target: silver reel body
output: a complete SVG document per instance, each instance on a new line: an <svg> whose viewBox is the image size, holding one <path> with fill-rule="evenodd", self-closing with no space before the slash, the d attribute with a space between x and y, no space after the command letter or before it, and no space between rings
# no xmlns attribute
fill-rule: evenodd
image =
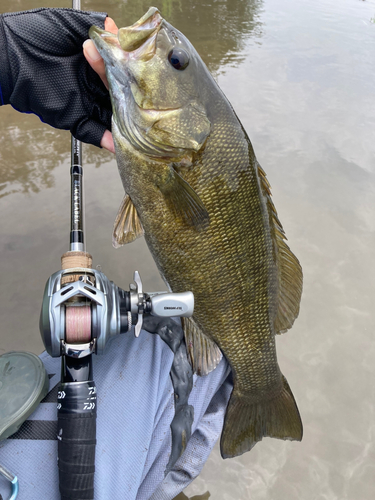
<svg viewBox="0 0 375 500"><path fill-rule="evenodd" d="M162 317L190 317L194 310L194 297L192 292L175 293L159 292L147 294L143 292L142 282L138 271L134 273L134 284L130 285L130 291L124 291L112 282L100 271L89 268L72 268L59 271L50 276L46 284L44 294L40 320L40 332L47 352L53 357L67 355L71 357L80 358L93 353L100 354L104 353L107 342L116 335L130 331L134 325L135 336L139 335L142 325L142 318L144 313ZM91 313L91 341L81 344L66 342L66 305L73 301L76 306L89 305ZM62 278L71 275L81 274L78 280L62 285Z"/></svg>

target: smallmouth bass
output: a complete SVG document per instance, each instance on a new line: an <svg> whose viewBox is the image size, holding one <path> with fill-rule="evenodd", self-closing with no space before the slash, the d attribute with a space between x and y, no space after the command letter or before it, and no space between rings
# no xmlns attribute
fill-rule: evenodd
<svg viewBox="0 0 375 500"><path fill-rule="evenodd" d="M286 237L271 198L270 186L264 172L257 161L249 139L231 106L195 50L185 36L163 19L156 8L151 8L135 25L120 29L117 36L93 26L89 33L105 62L113 110L112 128L119 170L126 194L115 222L113 242L117 247L144 235L162 277L174 292L191 290L195 297L195 316L183 321L186 342L194 370L201 375L209 373L219 363L222 351L230 364L233 372L234 388L227 408L221 440L221 453L224 458L234 457L248 451L265 436L295 440L302 440L302 422L292 393L278 366L274 336L290 328L298 314L302 288L302 271L298 261L285 242Z"/></svg>

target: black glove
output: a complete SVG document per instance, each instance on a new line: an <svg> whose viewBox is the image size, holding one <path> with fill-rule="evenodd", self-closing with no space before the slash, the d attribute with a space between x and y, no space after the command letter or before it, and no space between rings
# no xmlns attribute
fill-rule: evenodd
<svg viewBox="0 0 375 500"><path fill-rule="evenodd" d="M88 37L89 28L94 24L104 29L105 13L86 12L69 9L50 9L43 8L23 12L4 14L0 15L0 104L10 104L19 111L38 115L41 120L57 128L69 130L79 140L99 146L105 129L111 130L111 105L108 92L98 75L94 72L83 56L82 44Z"/></svg>

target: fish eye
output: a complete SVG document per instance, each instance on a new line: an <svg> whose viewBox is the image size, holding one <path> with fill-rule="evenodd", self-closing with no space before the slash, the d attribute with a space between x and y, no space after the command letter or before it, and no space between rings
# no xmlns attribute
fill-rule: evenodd
<svg viewBox="0 0 375 500"><path fill-rule="evenodd" d="M183 70L188 66L189 62L189 56L187 52L184 50L175 48L170 51L168 55L168 59L170 63L175 69L179 70Z"/></svg>

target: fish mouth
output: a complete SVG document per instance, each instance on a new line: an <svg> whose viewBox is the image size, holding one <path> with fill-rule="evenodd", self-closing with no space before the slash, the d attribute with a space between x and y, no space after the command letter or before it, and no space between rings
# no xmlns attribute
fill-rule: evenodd
<svg viewBox="0 0 375 500"><path fill-rule="evenodd" d="M109 53L115 51L114 56L118 59L139 59L148 60L155 54L156 46L156 36L162 26L163 19L156 7L150 7L148 11L135 23L131 26L119 29L117 34L111 33L96 26L92 26L89 31L89 36L94 42L99 52L105 60L110 59ZM120 58L120 51L123 52Z"/></svg>
<svg viewBox="0 0 375 500"><path fill-rule="evenodd" d="M121 46L124 51L129 52L136 50L147 41L146 40L156 34L160 28L163 20L158 9L154 7L150 7L146 14L130 27L126 27L119 29L118 38Z"/></svg>
<svg viewBox="0 0 375 500"><path fill-rule="evenodd" d="M157 8L151 7L138 21L131 26L119 29L117 34L104 30L96 26L92 26L89 31L89 35L106 64L106 68L107 78L110 79L112 75L124 85L130 89L136 103L141 109L153 111L162 111L162 108L155 105L150 107L150 102L145 102L144 92L140 89L127 65L129 63L138 61L145 62L149 60L155 55L156 51L157 37L165 22ZM166 111L170 111L167 107Z"/></svg>
<svg viewBox="0 0 375 500"><path fill-rule="evenodd" d="M200 149L207 134L197 132L193 134L197 139L186 139L176 128L175 124L182 120L186 122L191 113L194 119L197 115L197 111L191 102L187 109L180 107L178 102L169 103L165 97L154 96L153 92L148 89L139 75L147 71L147 65L142 64L155 56L157 47L163 52L164 48L168 48L172 43L170 36L176 37L173 29L162 17L157 8L151 7L144 16L131 26L119 29L117 35L94 26L90 28L89 35L105 62L107 76L112 100L114 120L122 136L126 138L136 149L153 158L175 158L187 164L191 163L191 153ZM142 69L137 73L138 68ZM138 66L138 62L143 63Z"/></svg>

